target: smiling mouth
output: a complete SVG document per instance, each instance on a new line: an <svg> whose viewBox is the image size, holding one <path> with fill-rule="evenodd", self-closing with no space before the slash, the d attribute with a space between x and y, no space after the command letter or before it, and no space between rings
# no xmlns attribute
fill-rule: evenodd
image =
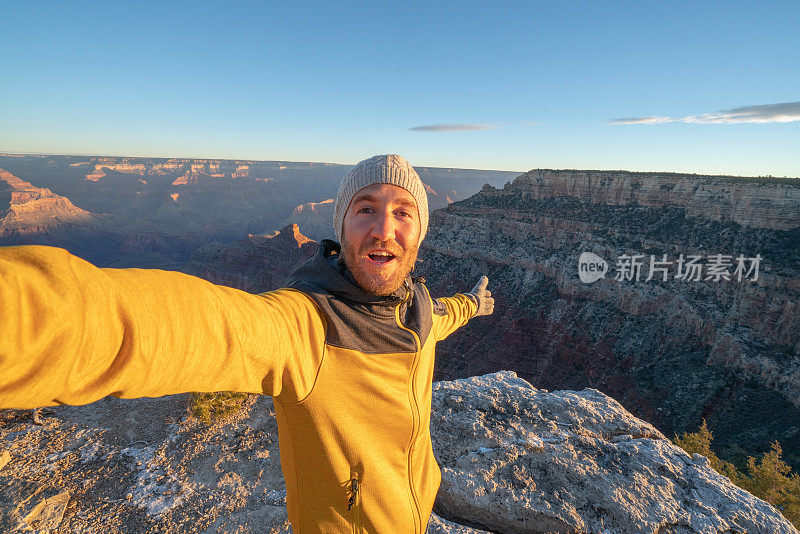
<svg viewBox="0 0 800 534"><path fill-rule="evenodd" d="M380 251L382 252L375 252L366 254L370 261L380 264L384 264L390 262L396 258L396 256L388 252Z"/></svg>

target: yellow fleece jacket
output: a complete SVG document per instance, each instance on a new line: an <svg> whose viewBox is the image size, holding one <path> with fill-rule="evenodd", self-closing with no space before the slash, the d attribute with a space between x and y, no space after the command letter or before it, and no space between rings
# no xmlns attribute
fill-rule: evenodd
<svg viewBox="0 0 800 534"><path fill-rule="evenodd" d="M433 455L429 430L434 346L476 313L475 301L463 295L433 300L422 283L415 282L404 298L369 300L376 297L360 294L334 266L338 244L327 241L287 287L257 295L217 285L185 274L159 270L98 268L58 247L26 246L0 248L0 408L29 408L59 404L87 404L108 395L124 398L153 397L192 391L236 391L273 395L278 422L281 466L286 481L288 514L296 534L344 532L424 533L440 481L440 471Z"/></svg>

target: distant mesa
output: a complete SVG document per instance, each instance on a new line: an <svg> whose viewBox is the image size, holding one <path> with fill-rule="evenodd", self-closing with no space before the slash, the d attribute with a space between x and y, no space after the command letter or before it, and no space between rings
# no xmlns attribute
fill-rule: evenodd
<svg viewBox="0 0 800 534"><path fill-rule="evenodd" d="M202 177L215 178L251 178L251 165L239 162L198 160L170 160L158 163L136 161L132 159L125 159L119 162L112 162L107 158L100 158L94 162L94 169L85 175L85 180L92 181L98 181L107 176L109 171L125 174L147 176L165 176L180 173L179 177L174 180L173 185L183 185L196 182ZM70 166L92 166L91 162L70 163ZM261 178L261 182L269 179Z"/></svg>
<svg viewBox="0 0 800 534"><path fill-rule="evenodd" d="M304 244L315 241L302 234L297 224L290 224L285 227L270 234L265 234L259 235L249 234L248 237L255 245L260 246L270 245L282 248L285 244L287 246L301 248Z"/></svg>
<svg viewBox="0 0 800 534"><path fill-rule="evenodd" d="M176 186L182 185L186 185L190 183L196 182L197 180L196 174L191 172L192 171L188 171L174 180L171 185Z"/></svg>
<svg viewBox="0 0 800 534"><path fill-rule="evenodd" d="M254 293L259 293L280 286L295 267L313 255L317 248L317 242L302 234L297 224L291 224L271 234L250 234L245 238L232 243L209 243L195 251L188 268L189 272L217 284L225 285Z"/></svg>
<svg viewBox="0 0 800 534"><path fill-rule="evenodd" d="M85 180L97 182L101 179L106 176L105 170L102 166L98 165L93 172L89 173L85 176Z"/></svg>
<svg viewBox="0 0 800 534"><path fill-rule="evenodd" d="M327 199L320 202L311 202L296 206L289 217L283 221L283 226L294 225L303 228L303 232L313 239L320 241L323 239L333 239L335 234L332 225L334 210L334 199Z"/></svg>
<svg viewBox="0 0 800 534"><path fill-rule="evenodd" d="M309 212L316 213L320 210L324 210L327 208L333 208L334 199L330 198L332 199L327 199L320 202L311 202L304 204L298 206L293 210L292 215L298 215Z"/></svg>
<svg viewBox="0 0 800 534"><path fill-rule="evenodd" d="M299 227L294 223L291 227L287 227L282 230L282 233L286 235L287 237L291 236L291 239L296 243L298 248L301 248L304 244L315 241L301 234Z"/></svg>
<svg viewBox="0 0 800 534"><path fill-rule="evenodd" d="M38 188L5 170L0 169L0 235L35 233L40 233L66 225L85 224L91 224L98 220L97 216L76 206L67 198L53 193L49 188Z"/></svg>

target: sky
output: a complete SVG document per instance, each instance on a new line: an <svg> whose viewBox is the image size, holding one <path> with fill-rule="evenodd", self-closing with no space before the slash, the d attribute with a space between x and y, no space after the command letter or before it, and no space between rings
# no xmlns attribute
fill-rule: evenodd
<svg viewBox="0 0 800 534"><path fill-rule="evenodd" d="M773 2L707 1L477 2L195 2L7 2L3 8L0 56L0 151L9 152L308 161L352 164L377 153L400 153L414 165L523 171L535 168L665 171L710 174L800 176L800 1Z"/></svg>

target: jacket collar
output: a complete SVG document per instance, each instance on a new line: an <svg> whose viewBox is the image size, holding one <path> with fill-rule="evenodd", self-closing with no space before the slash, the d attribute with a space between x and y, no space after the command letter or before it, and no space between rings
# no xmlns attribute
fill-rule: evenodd
<svg viewBox="0 0 800 534"><path fill-rule="evenodd" d="M407 276L403 284L392 295L384 296L371 294L363 290L356 282L341 260L341 245L333 240L323 239L315 255L292 272L284 285L292 286L298 283L310 283L334 295L335 297L357 303L384 306L395 306L400 302L410 301L413 294L413 282L411 276Z"/></svg>

